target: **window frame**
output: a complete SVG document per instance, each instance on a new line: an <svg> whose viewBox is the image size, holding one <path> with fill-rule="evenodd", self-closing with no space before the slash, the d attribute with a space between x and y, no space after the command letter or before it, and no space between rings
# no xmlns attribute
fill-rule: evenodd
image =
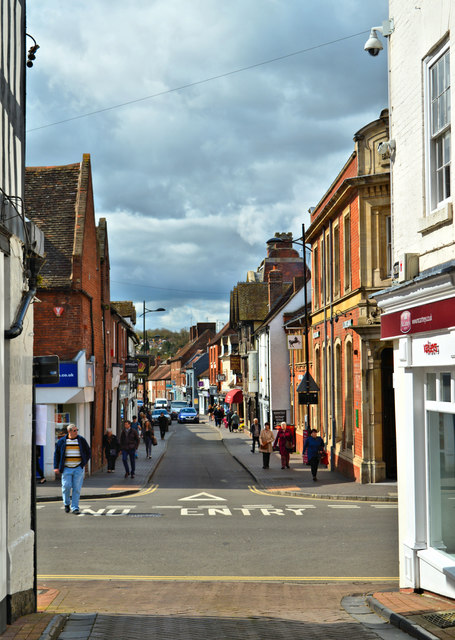
<svg viewBox="0 0 455 640"><path fill-rule="evenodd" d="M452 152L451 129L451 107L450 98L451 94L450 71L450 45L447 41L433 53L424 60L424 93L425 97L424 106L425 138L425 171L426 193L426 212L427 216L445 207L452 199L452 193L451 184L452 180L451 161ZM437 98L433 96L432 72L446 55L448 55L449 70L448 75L448 84ZM434 98L442 99L443 94L448 95L449 101L447 105L448 121L433 134L433 116ZM448 148L449 156L448 162L443 162L441 167L437 167L437 144L442 142L447 135L449 136L449 144ZM446 188L449 194L439 199L438 186L438 173L445 173L448 167L448 181L443 181Z"/></svg>

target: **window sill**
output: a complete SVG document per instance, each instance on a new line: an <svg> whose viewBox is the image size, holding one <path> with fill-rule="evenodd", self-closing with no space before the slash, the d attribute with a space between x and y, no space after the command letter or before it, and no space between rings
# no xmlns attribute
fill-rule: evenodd
<svg viewBox="0 0 455 640"><path fill-rule="evenodd" d="M452 202L447 202L444 206L425 217L418 219L418 233L424 234L432 231L444 225L452 222L453 218Z"/></svg>

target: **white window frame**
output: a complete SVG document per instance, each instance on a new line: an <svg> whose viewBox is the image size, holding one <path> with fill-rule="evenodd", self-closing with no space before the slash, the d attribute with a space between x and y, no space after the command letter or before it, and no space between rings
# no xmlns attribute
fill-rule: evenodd
<svg viewBox="0 0 455 640"><path fill-rule="evenodd" d="M451 121L450 98L451 94L450 73L449 71L449 84L447 88L446 95L449 101L448 109L449 113L449 118L445 125L440 128L434 135L432 132L432 91L431 74L432 70L441 60L448 53L450 63L450 47L448 41L435 53L427 57L424 62L425 68L424 84L425 98L425 163L426 185L426 212L427 216L435 212L448 206L448 203L452 201L452 193L451 184L452 180L451 161L452 154L451 147ZM448 134L450 135L449 148L449 160L443 164L440 171L444 171L444 167L449 167L449 195L440 199L438 195L437 175L436 162L436 142Z"/></svg>

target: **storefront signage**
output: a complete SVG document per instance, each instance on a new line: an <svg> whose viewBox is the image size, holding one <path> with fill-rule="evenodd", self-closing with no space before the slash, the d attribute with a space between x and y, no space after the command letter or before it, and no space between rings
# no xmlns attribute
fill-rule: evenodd
<svg viewBox="0 0 455 640"><path fill-rule="evenodd" d="M275 429L283 422L286 422L286 410L273 410L272 413L272 422L273 420L272 428Z"/></svg>
<svg viewBox="0 0 455 640"><path fill-rule="evenodd" d="M66 387L77 387L78 385L77 362L59 362L59 382L55 384L48 384L36 385L39 386Z"/></svg>
<svg viewBox="0 0 455 640"><path fill-rule="evenodd" d="M320 331L314 331L313 334L313 338L316 339L320 337Z"/></svg>
<svg viewBox="0 0 455 640"><path fill-rule="evenodd" d="M220 383L221 382L225 381L226 377L224 374L219 374L217 375L217 379Z"/></svg>
<svg viewBox="0 0 455 640"><path fill-rule="evenodd" d="M439 330L454 326L455 308L455 297L415 307L401 311L381 315L381 339L383 339L419 333Z"/></svg>
<svg viewBox="0 0 455 640"><path fill-rule="evenodd" d="M236 372L240 372L241 370L241 366L240 355L231 355L230 358L230 367L231 371Z"/></svg>
<svg viewBox="0 0 455 640"><path fill-rule="evenodd" d="M130 374L136 374L138 371L138 361L135 359L129 359L125 360L125 373Z"/></svg>
<svg viewBox="0 0 455 640"><path fill-rule="evenodd" d="M439 354L439 345L436 343L431 343L429 340L425 345L424 343L423 349L426 354Z"/></svg>
<svg viewBox="0 0 455 640"><path fill-rule="evenodd" d="M303 345L303 336L298 334L294 334L292 335L288 335L287 338L287 345L289 350L301 350Z"/></svg>

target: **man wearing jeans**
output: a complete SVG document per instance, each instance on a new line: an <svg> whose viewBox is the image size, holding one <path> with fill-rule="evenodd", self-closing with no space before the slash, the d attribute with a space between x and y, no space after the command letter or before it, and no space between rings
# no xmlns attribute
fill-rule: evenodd
<svg viewBox="0 0 455 640"><path fill-rule="evenodd" d="M78 428L73 424L67 425L67 435L59 439L56 445L54 456L54 471L57 477L60 473L62 477L62 495L66 514L71 512L76 515L80 514L79 505L80 495L84 477L84 469L91 456L91 451L87 442L83 437L78 435Z"/></svg>
<svg viewBox="0 0 455 640"><path fill-rule="evenodd" d="M125 420L123 429L120 436L120 448L122 452L122 459L125 470L125 478L129 477L134 478L135 476L135 460L136 452L140 442L138 432L133 429L129 420ZM131 468L131 474L128 464L128 459L130 460Z"/></svg>

